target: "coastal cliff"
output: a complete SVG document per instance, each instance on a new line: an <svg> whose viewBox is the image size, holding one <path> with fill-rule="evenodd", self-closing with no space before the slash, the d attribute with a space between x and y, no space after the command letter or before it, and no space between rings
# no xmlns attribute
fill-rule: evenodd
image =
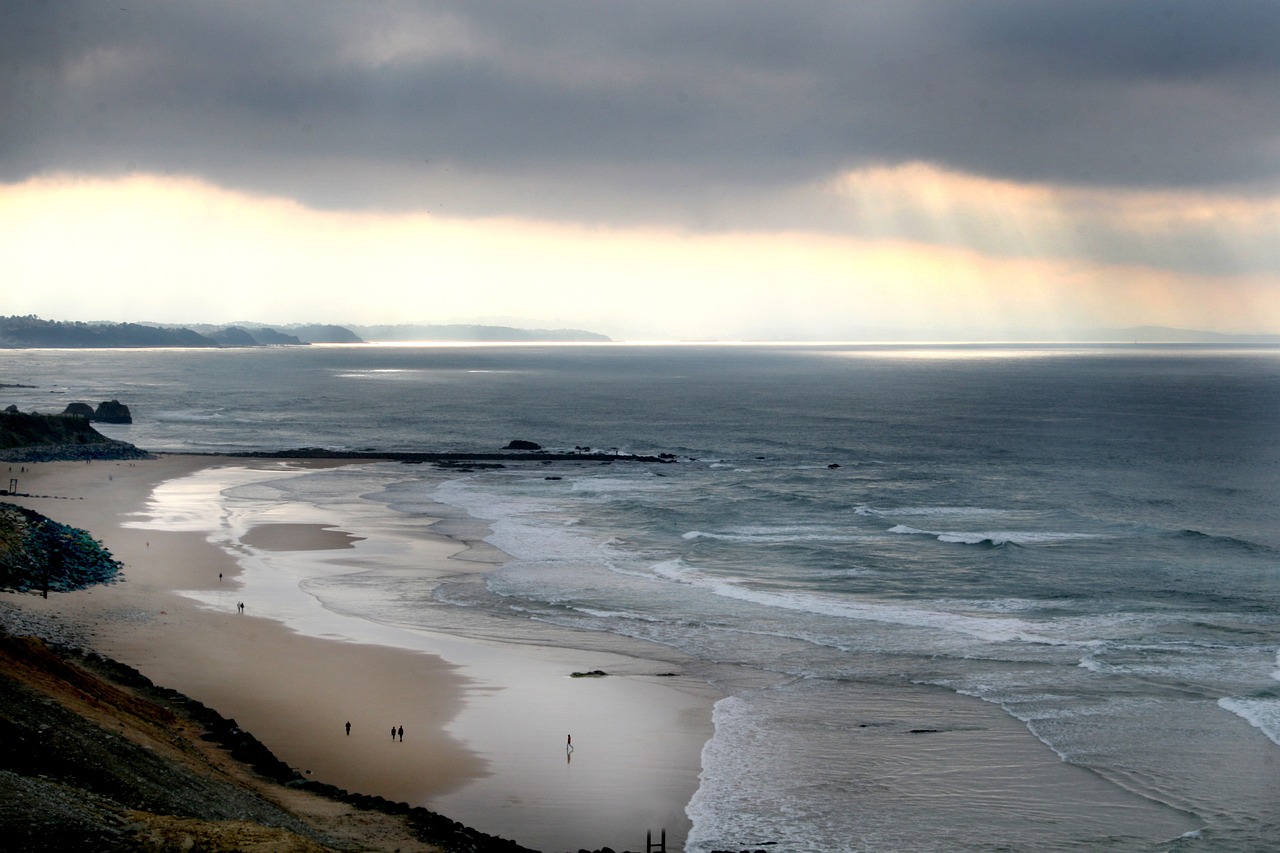
<svg viewBox="0 0 1280 853"><path fill-rule="evenodd" d="M59 642L59 627L0 602L0 833L12 850L168 851L199 850L209 853L254 850L319 853L326 851L433 851L533 853L513 842L480 833L428 810L348 792L313 781L279 761L255 738L201 703L154 684L129 667Z"/></svg>
<svg viewBox="0 0 1280 853"><path fill-rule="evenodd" d="M428 810L344 790L312 780L279 760L257 739L211 709L175 691L158 686L133 669L87 650L73 628L17 605L0 596L0 834L5 848L32 851L227 851L263 850L309 853L329 851L419 851L423 853L534 853L514 842L482 833ZM17 507L0 504L0 564L6 569L3 586L11 590L38 589L50 565L76 572L75 579L52 589L80 588L113 578L120 565L86 533Z"/></svg>

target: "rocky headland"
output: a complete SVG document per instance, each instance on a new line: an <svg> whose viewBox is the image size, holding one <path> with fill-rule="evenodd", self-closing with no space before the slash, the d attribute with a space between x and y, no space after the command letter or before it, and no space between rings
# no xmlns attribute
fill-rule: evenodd
<svg viewBox="0 0 1280 853"><path fill-rule="evenodd" d="M62 460L122 460L151 458L150 454L129 443L108 438L93 428L89 418L78 414L48 415L20 412L14 405L0 413L0 461L20 463ZM100 404L96 411L106 415L95 419L114 423L127 422L118 418L129 417L128 409L117 402Z"/></svg>

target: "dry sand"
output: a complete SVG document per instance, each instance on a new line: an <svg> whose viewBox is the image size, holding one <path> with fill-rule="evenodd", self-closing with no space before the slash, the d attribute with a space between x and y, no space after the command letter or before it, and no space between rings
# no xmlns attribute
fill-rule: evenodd
<svg viewBox="0 0 1280 853"><path fill-rule="evenodd" d="M175 593L179 590L223 591L232 602L239 568L233 557L198 533L129 528L157 484L215 467L278 471L343 463L252 461L173 455L147 461L14 464L9 474L30 497L6 499L94 534L125 564L125 582L44 599L10 594L9 600L81 627L92 647L236 720L287 763L333 785L432 808L477 828L543 850L594 848L642 849L644 832L666 828L675 851L689 828L683 808L696 788L700 748L710 735L710 692L645 676L646 668L634 661L607 659L625 678L568 679L571 653L443 640L443 654L304 636L273 620L256 617L250 601L242 615L233 605L216 609ZM283 518L250 530L243 542L267 551L350 549L358 538L336 527ZM444 562L461 547L442 540L435 556ZM390 737L392 726L404 726L404 742ZM567 733L574 733L575 751L564 750Z"/></svg>

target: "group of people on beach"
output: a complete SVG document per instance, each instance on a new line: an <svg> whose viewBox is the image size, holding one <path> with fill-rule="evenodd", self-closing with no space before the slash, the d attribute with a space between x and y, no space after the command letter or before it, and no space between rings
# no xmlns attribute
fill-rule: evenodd
<svg viewBox="0 0 1280 853"><path fill-rule="evenodd" d="M404 736L404 729L402 725L400 726L391 726L391 737L393 741L398 740L402 743ZM350 736L352 725L350 721L345 722L345 731L347 736Z"/></svg>

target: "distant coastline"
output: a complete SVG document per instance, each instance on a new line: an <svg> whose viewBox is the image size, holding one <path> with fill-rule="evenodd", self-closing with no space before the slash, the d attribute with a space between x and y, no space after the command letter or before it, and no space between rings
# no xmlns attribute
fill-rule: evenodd
<svg viewBox="0 0 1280 853"><path fill-rule="evenodd" d="M348 326L317 324L295 324L275 326L249 322L220 326L205 324L171 326L151 323L55 321L30 315L0 317L0 349L77 348L143 348L166 347L202 348L284 346L304 346L321 343L358 344L371 342L450 341L506 342L609 342L609 337L594 332L568 329L550 330L478 325L418 325Z"/></svg>

